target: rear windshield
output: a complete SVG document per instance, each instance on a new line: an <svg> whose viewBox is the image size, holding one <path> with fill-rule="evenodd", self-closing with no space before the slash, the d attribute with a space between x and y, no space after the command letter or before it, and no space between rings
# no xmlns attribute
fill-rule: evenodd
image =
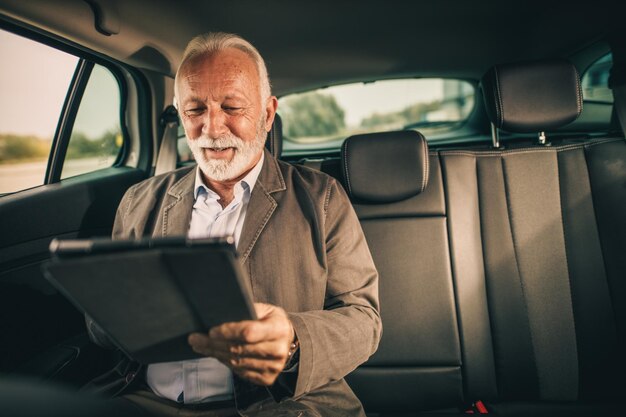
<svg viewBox="0 0 626 417"><path fill-rule="evenodd" d="M324 88L302 93L286 95L280 98L278 112L283 120L283 155L295 155L323 151L337 151L344 139L355 134L383 131L415 129L432 138L459 127L468 117L474 106L474 85L462 80L429 78L421 79L382 80L374 82L348 84Z"/></svg>

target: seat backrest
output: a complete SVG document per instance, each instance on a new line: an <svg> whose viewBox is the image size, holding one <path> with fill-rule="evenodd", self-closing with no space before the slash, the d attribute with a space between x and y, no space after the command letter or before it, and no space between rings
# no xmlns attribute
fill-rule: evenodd
<svg viewBox="0 0 626 417"><path fill-rule="evenodd" d="M445 185L452 263L463 348L464 377L467 399L491 398L499 400L566 401L618 400L625 387L623 357L626 347L626 217L626 143L623 138L606 138L585 141L563 140L550 146L537 145L488 151L441 151L440 156ZM574 68L563 61L500 66L490 71L483 80L487 108L493 125L514 132L542 132L556 128L575 119L581 110L580 86Z"/></svg>
<svg viewBox="0 0 626 417"><path fill-rule="evenodd" d="M424 137L411 131L354 136L347 140L342 151L343 182L352 199L380 274L380 294L383 335L377 354L347 378L368 411L409 411L461 406L476 400L491 400L495 412L563 411L558 405L574 406L579 415L583 404L615 410L626 388L626 367L622 359L626 344L626 142L623 137L548 140L546 144L526 145L505 144L504 148L488 150L444 150L421 157L426 151ZM493 126L513 132L548 132L574 120L581 111L580 87L575 69L565 61L501 66L491 70L483 80L488 110Z"/></svg>
<svg viewBox="0 0 626 417"><path fill-rule="evenodd" d="M282 151L282 121L279 115L276 112L274 119L271 129L267 135L267 139L265 143L266 147L275 158L280 158Z"/></svg>
<svg viewBox="0 0 626 417"><path fill-rule="evenodd" d="M379 285L383 334L378 350L367 362L348 377L348 381L368 411L420 410L453 406L462 403L461 356L448 248L448 234L441 172L436 155L429 155L424 137L415 131L403 131L352 136L345 141L342 152L343 183L354 204L380 276Z"/></svg>

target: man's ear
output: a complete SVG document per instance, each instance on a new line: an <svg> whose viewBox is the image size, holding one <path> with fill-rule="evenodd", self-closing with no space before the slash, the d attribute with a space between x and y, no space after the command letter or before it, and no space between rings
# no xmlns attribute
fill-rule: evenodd
<svg viewBox="0 0 626 417"><path fill-rule="evenodd" d="M265 128L266 132L270 131L274 120L278 105L278 99L274 96L272 96L267 99L265 111L266 111Z"/></svg>

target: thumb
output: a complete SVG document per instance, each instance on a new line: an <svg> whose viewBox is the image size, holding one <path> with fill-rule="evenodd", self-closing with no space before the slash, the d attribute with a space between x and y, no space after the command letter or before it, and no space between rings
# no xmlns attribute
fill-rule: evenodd
<svg viewBox="0 0 626 417"><path fill-rule="evenodd" d="M257 318L257 319L261 320L268 316L269 315L274 311L274 306L270 304L262 303L254 303L254 307Z"/></svg>

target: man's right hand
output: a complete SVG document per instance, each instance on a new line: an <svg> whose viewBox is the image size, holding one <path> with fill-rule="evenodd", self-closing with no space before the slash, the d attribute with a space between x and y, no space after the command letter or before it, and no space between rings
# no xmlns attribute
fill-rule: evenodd
<svg viewBox="0 0 626 417"><path fill-rule="evenodd" d="M289 353L292 341L296 338L293 326L286 313L282 308L270 304L256 303L254 305L258 320L252 320L227 323L211 328L208 334L194 333L189 336L188 341L194 351L206 356L215 357L231 369L235 374L256 384L266 386L272 385L283 370L289 358Z"/></svg>

